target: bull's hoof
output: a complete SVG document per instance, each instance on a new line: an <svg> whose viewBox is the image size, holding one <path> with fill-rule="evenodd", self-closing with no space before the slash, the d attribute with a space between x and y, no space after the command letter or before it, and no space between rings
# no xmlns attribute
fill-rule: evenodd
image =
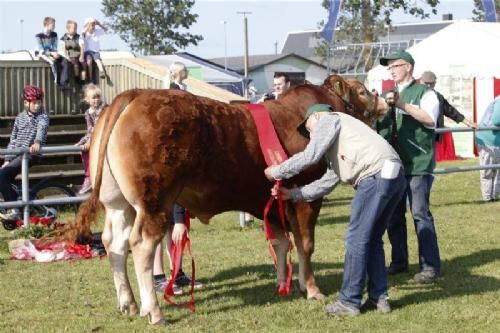
<svg viewBox="0 0 500 333"><path fill-rule="evenodd" d="M326 296L320 292L318 292L313 295L307 297L308 301L309 300L324 301L326 298Z"/></svg>
<svg viewBox="0 0 500 333"><path fill-rule="evenodd" d="M125 303L119 306L119 308L120 312L127 315L132 316L133 316L137 315L138 311L138 308L136 303Z"/></svg>
<svg viewBox="0 0 500 333"><path fill-rule="evenodd" d="M167 320L164 318L163 317L159 319L155 322L153 322L153 320L150 316L150 323L151 325L160 326L164 326L168 324Z"/></svg>

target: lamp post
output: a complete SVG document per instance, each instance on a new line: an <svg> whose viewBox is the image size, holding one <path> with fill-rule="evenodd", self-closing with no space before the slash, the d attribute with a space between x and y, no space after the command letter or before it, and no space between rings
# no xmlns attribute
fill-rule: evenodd
<svg viewBox="0 0 500 333"><path fill-rule="evenodd" d="M224 67L226 71L227 69L227 21L224 20L224 21L219 22L224 25Z"/></svg>
<svg viewBox="0 0 500 333"><path fill-rule="evenodd" d="M244 44L245 48L244 55L244 77L248 79L248 61L249 63L248 54L248 21L247 16L248 14L252 14L252 12L244 11L236 13L244 16Z"/></svg>
<svg viewBox="0 0 500 333"><path fill-rule="evenodd" d="M22 18L18 20L18 22L20 25L20 48L22 51L23 47L23 28L24 18L23 20Z"/></svg>

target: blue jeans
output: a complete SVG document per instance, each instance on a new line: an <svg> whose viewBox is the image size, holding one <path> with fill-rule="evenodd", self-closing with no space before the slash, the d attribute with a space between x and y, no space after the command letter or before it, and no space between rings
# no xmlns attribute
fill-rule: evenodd
<svg viewBox="0 0 500 333"><path fill-rule="evenodd" d="M362 180L359 184L354 198L352 202L352 212L348 229L345 238L346 252L345 256L343 281L339 298L342 302L358 308L360 307L365 281L368 277L368 296L375 300L387 297L387 277L385 269L385 258L382 238L386 228L386 224L392 217L396 208L393 202L399 202L405 191L405 180L402 170L399 174L395 179L381 179L380 173Z"/></svg>
<svg viewBox="0 0 500 333"><path fill-rule="evenodd" d="M406 194L407 193L418 240L419 256L419 262L421 270L431 269L438 273L440 272L440 257L433 217L430 211L429 206L430 189L432 185L433 179L433 175L425 175L421 176L406 176L407 186ZM405 215L406 207L406 199L403 199L397 206L397 212L389 222L388 227L388 234L392 247L392 265L400 267L408 264L407 231Z"/></svg>

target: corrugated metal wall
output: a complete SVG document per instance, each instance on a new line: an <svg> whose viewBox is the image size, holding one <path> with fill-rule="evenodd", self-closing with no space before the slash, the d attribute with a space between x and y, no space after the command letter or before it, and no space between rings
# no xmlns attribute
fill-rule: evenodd
<svg viewBox="0 0 500 333"><path fill-rule="evenodd" d="M16 116L21 109L21 92L25 85L34 85L41 86L44 90L46 94L45 101L45 107L52 114L72 114L80 112L79 107L81 99L81 87L76 85L74 89L62 91L58 89L53 79L50 68L47 64L41 61L0 61L0 117L11 116ZM118 94L126 90L134 88L161 88L163 84L162 76L148 71L143 71L134 64L130 64L126 60L105 60L105 66L108 76L107 80L98 83L103 91L103 98L109 103Z"/></svg>

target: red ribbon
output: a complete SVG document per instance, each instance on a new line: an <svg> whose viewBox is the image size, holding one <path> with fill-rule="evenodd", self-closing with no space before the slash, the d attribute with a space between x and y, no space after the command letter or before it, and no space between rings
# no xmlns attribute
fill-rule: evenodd
<svg viewBox="0 0 500 333"><path fill-rule="evenodd" d="M185 306L189 308L192 312L195 312L195 306L194 287L196 275L195 272L195 262L194 257L192 253L191 244L189 236L190 222L190 216L189 211L186 210L184 221L184 223L187 229L182 238L180 246L177 246L173 241L170 250L173 265L173 269L170 275L170 279L164 293L164 298L167 303L171 305L181 306ZM191 298L189 302L179 304L172 301L169 296L176 296L173 291L173 286L180 268L181 267L182 255L185 251L186 247L191 258L192 274L191 278L190 295Z"/></svg>
<svg viewBox="0 0 500 333"><path fill-rule="evenodd" d="M268 166L279 164L287 159L287 155L284 150L279 140L267 109L262 104L245 104L244 106L249 110L256 126L261 150ZM287 269L287 277L285 282L280 282L277 293L281 296L286 296L290 295L293 270L292 255L293 245L286 227L283 205L283 201L280 194L281 181L277 181L274 186L277 191L277 198L271 196L264 208L264 230L268 244L268 249L273 260L276 270L277 266L277 256L271 243L276 239L271 229L268 218L268 214L276 198L277 199L280 219L283 230L289 244L289 251Z"/></svg>

